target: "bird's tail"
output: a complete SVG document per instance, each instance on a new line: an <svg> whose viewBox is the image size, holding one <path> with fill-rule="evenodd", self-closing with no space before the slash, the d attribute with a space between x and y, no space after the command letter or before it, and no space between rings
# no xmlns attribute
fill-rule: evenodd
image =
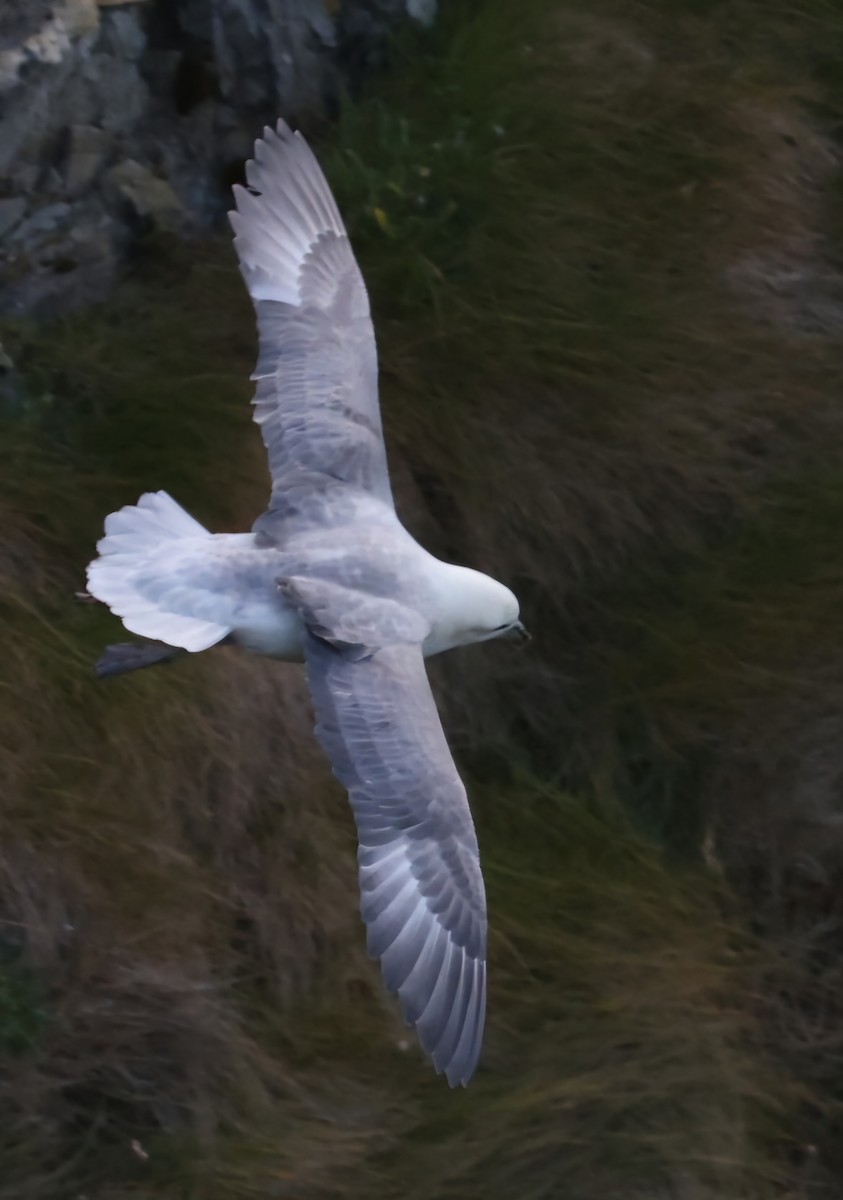
<svg viewBox="0 0 843 1200"><path fill-rule="evenodd" d="M99 555L104 556L131 554L135 558L141 551L155 549L162 541L211 536L208 530L197 521L165 491L143 494L135 505L127 505L107 517L105 523L105 536L98 544Z"/></svg>
<svg viewBox="0 0 843 1200"><path fill-rule="evenodd" d="M206 649L222 640L229 633L229 627L202 617L172 610L172 594L166 594L171 572L159 569L163 558L177 564L198 542L202 545L213 536L166 493L162 492L144 494L135 505L126 506L105 518L105 537L98 542L99 557L89 564L87 572L88 590L91 595L108 606L130 632L194 652ZM154 578L157 569L161 578Z"/></svg>
<svg viewBox="0 0 843 1200"><path fill-rule="evenodd" d="M96 664L96 673L102 679L169 662L186 652L180 648L172 647L160 642L136 642L115 644L107 646Z"/></svg>

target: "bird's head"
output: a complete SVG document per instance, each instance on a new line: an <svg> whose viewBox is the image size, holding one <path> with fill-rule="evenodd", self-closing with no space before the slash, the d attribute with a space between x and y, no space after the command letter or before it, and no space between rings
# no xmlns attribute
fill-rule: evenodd
<svg viewBox="0 0 843 1200"><path fill-rule="evenodd" d="M470 640L479 642L499 638L508 638L523 641L529 640L530 635L520 619L520 605L514 593L506 586L489 576L480 574L478 584L478 602L473 614L473 624L468 631L473 635Z"/></svg>
<svg viewBox="0 0 843 1200"><path fill-rule="evenodd" d="M517 598L509 588L486 574L468 568L449 566L442 594L442 616L431 636L436 649L427 649L429 653L455 646L481 642L504 637L527 641L530 636L520 619L520 607Z"/></svg>

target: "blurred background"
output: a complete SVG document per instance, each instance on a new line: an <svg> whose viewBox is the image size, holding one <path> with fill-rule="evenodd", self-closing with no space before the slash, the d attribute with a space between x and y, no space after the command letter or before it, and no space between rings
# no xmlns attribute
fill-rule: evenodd
<svg viewBox="0 0 843 1200"><path fill-rule="evenodd" d="M421 0L5 0L0 13L0 793L0 1199L5 1200L551 1200L822 1200L843 1195L843 436L840 391L843 362L843 4L838 0L455 0L439 7ZM212 529L247 529L268 496L264 453L249 415L256 332L223 217L261 124L282 114L308 133L335 189L370 290L380 351L384 421L401 516L431 551L497 574L518 592L532 644L464 648L431 663L431 679L475 812L488 887L492 937L489 1025L481 1071L466 1092L452 1092L429 1070L364 953L351 814L315 743L301 670L222 651L99 685L92 662L122 630L107 612L73 601L107 512L162 487Z"/></svg>

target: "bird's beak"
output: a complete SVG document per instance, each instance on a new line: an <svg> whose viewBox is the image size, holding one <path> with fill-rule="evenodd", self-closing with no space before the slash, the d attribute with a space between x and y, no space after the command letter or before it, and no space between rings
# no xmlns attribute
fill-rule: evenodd
<svg viewBox="0 0 843 1200"><path fill-rule="evenodd" d="M508 639L525 643L531 640L530 634L521 621L516 621L509 629L504 636Z"/></svg>

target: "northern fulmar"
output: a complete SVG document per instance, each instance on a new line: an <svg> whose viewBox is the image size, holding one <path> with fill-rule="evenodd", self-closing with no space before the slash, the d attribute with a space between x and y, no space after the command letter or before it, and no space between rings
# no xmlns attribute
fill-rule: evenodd
<svg viewBox="0 0 843 1200"><path fill-rule="evenodd" d="M284 661L304 661L316 715L316 733L349 797L357 827L361 908L371 956L380 959L385 987L398 995L406 1022L415 1027L421 1046L452 1087L467 1084L477 1068L485 1020L487 916L477 839L464 788L448 747L427 678L424 658L450 648L509 635L526 637L516 597L507 587L481 572L439 560L420 546L401 524L394 507L379 411L376 348L367 292L331 190L306 141L281 121L258 140L230 216L240 268L257 313L259 342L254 413L268 454L272 485L269 505L248 533L211 534L165 492L149 493L108 516L96 559L87 567L88 591L147 642L109 646L97 667L101 676L114 675L229 642Z"/></svg>

